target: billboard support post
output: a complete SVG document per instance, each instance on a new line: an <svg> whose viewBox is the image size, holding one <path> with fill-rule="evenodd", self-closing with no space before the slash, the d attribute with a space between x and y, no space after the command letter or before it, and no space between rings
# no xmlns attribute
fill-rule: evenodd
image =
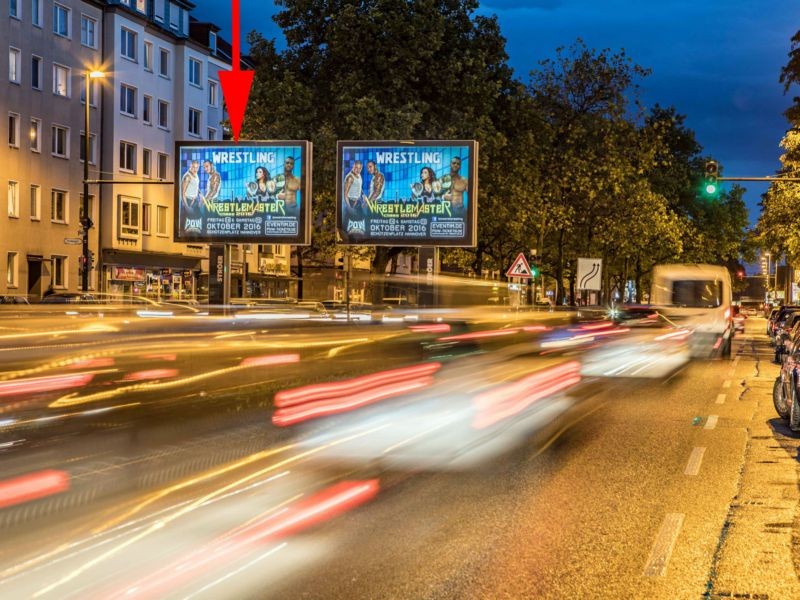
<svg viewBox="0 0 800 600"><path fill-rule="evenodd" d="M418 303L420 307L437 307L439 303L438 292L438 277L440 270L440 266L439 247L420 247L418 255L418 284L419 294Z"/></svg>
<svg viewBox="0 0 800 600"><path fill-rule="evenodd" d="M348 323L350 320L350 281L351 259L349 248L345 248L344 253L344 269L345 291L346 316Z"/></svg>

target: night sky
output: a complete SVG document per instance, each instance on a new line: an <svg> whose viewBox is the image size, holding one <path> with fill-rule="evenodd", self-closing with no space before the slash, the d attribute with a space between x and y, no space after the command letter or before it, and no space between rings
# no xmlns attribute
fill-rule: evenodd
<svg viewBox="0 0 800 600"><path fill-rule="evenodd" d="M792 89L786 96L778 80L781 68L787 63L791 37L800 29L800 7L796 0L488 0L481 5L481 14L497 14L507 45L510 64L524 81L540 60L554 56L556 47L571 45L579 36L592 49L625 50L635 63L652 70L652 74L641 82L644 105L675 106L679 113L687 116L686 125L694 130L705 153L720 161L725 176L767 176L779 169L779 142L788 126L783 113L800 90ZM284 45L282 34L270 17L278 11L270 0L241 0L242 32L257 28L267 38L277 38L279 49ZM226 3L215 0L196 0L195 17L219 24L224 37L230 38L231 13ZM758 202L767 185L749 182L745 196L753 224L758 216Z"/></svg>

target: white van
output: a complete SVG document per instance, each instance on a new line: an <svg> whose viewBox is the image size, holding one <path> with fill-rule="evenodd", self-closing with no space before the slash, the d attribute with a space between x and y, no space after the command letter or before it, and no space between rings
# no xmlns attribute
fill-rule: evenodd
<svg viewBox="0 0 800 600"><path fill-rule="evenodd" d="M701 264L671 264L655 266L653 273L650 301L660 312L680 326L691 330L690 345L693 356L730 356L733 335L732 318L732 291L730 274L727 268L722 266Z"/></svg>

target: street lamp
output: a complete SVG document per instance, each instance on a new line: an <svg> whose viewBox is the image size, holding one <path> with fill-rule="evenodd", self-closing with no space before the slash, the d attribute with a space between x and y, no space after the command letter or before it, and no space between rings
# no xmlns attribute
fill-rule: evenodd
<svg viewBox="0 0 800 600"><path fill-rule="evenodd" d="M83 215L81 220L82 232L82 254L81 289L84 293L88 291L89 283L90 253L89 248L89 230L93 224L89 214L89 176L90 144L90 89L91 79L105 78L105 73L97 70L89 71L85 72L85 109L84 138L83 193L82 207Z"/></svg>

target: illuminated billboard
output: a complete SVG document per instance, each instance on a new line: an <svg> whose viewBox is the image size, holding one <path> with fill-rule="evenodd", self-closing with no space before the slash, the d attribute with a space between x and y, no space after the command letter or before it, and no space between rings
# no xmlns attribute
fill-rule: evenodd
<svg viewBox="0 0 800 600"><path fill-rule="evenodd" d="M477 191L477 164L478 144L474 141L339 141L337 149L337 228L342 243L353 245L420 246L449 246L472 247L476 245Z"/></svg>
<svg viewBox="0 0 800 600"><path fill-rule="evenodd" d="M265 243L310 245L311 171L311 143L303 141L191 142L179 141L175 148L175 177L174 240L180 242Z"/></svg>

